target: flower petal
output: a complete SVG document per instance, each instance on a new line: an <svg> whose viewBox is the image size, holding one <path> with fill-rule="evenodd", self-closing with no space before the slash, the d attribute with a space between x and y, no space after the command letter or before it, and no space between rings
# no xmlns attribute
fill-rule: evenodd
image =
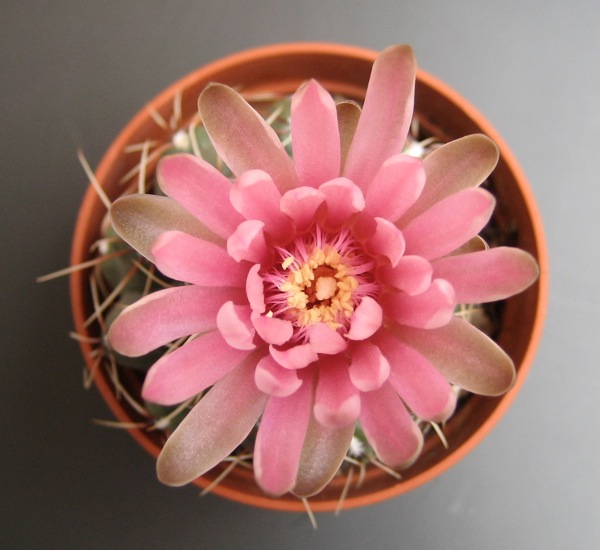
<svg viewBox="0 0 600 550"><path fill-rule="evenodd" d="M366 206L365 211L371 215L381 217L394 222L398 220L415 202L420 195L425 185L425 171L421 160L401 153L386 160L368 188L365 197Z"/></svg>
<svg viewBox="0 0 600 550"><path fill-rule="evenodd" d="M363 194L357 186L349 180L345 178L336 178L320 186L319 191L325 195L325 199L327 206L327 212L324 224L326 230L333 231L338 229L347 222L352 215L363 210L365 206Z"/></svg>
<svg viewBox="0 0 600 550"><path fill-rule="evenodd" d="M213 83L207 86L200 95L198 106L203 123L217 152L237 177L250 169L260 169L268 173L282 193L298 186L297 178L293 163L275 132L255 110L234 90L224 85Z"/></svg>
<svg viewBox="0 0 600 550"><path fill-rule="evenodd" d="M259 220L265 223L265 231L280 241L289 239L291 228L290 220L280 210L281 194L269 174L261 170L250 170L240 175L231 187L229 197L234 208L248 220Z"/></svg>
<svg viewBox="0 0 600 550"><path fill-rule="evenodd" d="M216 319L218 328L222 336L230 347L240 350L251 350L257 348L254 343L255 331L250 319L251 313L251 308L247 305L236 305L231 301L223 304L219 310Z"/></svg>
<svg viewBox="0 0 600 550"><path fill-rule="evenodd" d="M466 242L477 234L487 224L495 205L495 199L490 193L480 188L468 188L446 198L437 203L425 212L412 220L407 226L402 228L406 244L405 254L419 255L429 260L438 258L449 253Z"/></svg>
<svg viewBox="0 0 600 550"><path fill-rule="evenodd" d="M264 232L264 222L256 220L244 220L236 229L227 240L227 251L229 255L238 262L245 260L253 263L264 264L268 263L271 257L271 253L266 243Z"/></svg>
<svg viewBox="0 0 600 550"><path fill-rule="evenodd" d="M407 327L393 327L394 334L428 358L449 382L455 384L468 391L482 395L496 396L505 392L511 388L516 378L515 366L509 356L492 340L465 320L455 316L448 325L432 330L423 330Z"/></svg>
<svg viewBox="0 0 600 550"><path fill-rule="evenodd" d="M286 343L291 337L293 333L293 326L290 321L257 313L258 312L252 312L251 317L252 322L257 332L262 339L269 344L282 345Z"/></svg>
<svg viewBox="0 0 600 550"><path fill-rule="evenodd" d="M377 336L377 344L389 362L390 368L389 383L416 416L430 421L441 422L449 418L454 411L456 403L456 395L451 386L431 362L415 350L391 335L385 330Z"/></svg>
<svg viewBox="0 0 600 550"><path fill-rule="evenodd" d="M316 80L311 80L299 88L292 98L291 105L291 128L293 155L296 171L298 175L300 185L316 188L323 183L339 176L340 166L340 139L335 102L329 93Z"/></svg>
<svg viewBox="0 0 600 550"><path fill-rule="evenodd" d="M362 189L366 190L385 160L396 154L400 153L405 142L412 117L416 71L416 63L412 49L408 46L393 46L383 51L378 57L373 66L360 119L346 160L343 175L349 178Z"/></svg>
<svg viewBox="0 0 600 550"><path fill-rule="evenodd" d="M335 330L324 323L319 322L310 326L307 330L310 346L313 352L320 354L334 355L344 351L347 347L347 341Z"/></svg>
<svg viewBox="0 0 600 550"><path fill-rule="evenodd" d="M151 252L157 267L161 272L171 278L201 286L224 287L228 286L239 287L244 286L248 270L247 266L234 261L221 246L195 237L179 231L167 231L159 236L152 247Z"/></svg>
<svg viewBox="0 0 600 550"><path fill-rule="evenodd" d="M352 354L351 364L349 368L349 375L352 382L355 387L362 392L372 391L381 387L384 382L388 379L390 372L390 365L387 359L383 355L379 347L369 342L361 342L353 347Z"/></svg>
<svg viewBox="0 0 600 550"><path fill-rule="evenodd" d="M450 256L464 254L481 251L489 249L489 245L487 243L480 235L477 235L447 255Z"/></svg>
<svg viewBox="0 0 600 550"><path fill-rule="evenodd" d="M255 372L255 383L260 390L272 396L281 397L286 397L291 395L301 386L303 381L299 379L295 370L286 369L281 366L268 354L258 362Z"/></svg>
<svg viewBox="0 0 600 550"><path fill-rule="evenodd" d="M360 107L356 102L349 100L339 101L336 106L339 130L340 138L341 162L340 167L340 173L344 172L343 171L347 156L360 117L361 111Z"/></svg>
<svg viewBox="0 0 600 550"><path fill-rule="evenodd" d="M345 338L352 340L364 340L374 334L381 326L383 318L383 312L379 302L366 295L355 309L350 320L350 329Z"/></svg>
<svg viewBox="0 0 600 550"><path fill-rule="evenodd" d="M434 279L426 291L417 295L410 295L400 292L391 292L382 299L386 314L400 324L414 327L430 329L444 326L452 319L456 302L453 288L448 282L442 279Z"/></svg>
<svg viewBox="0 0 600 550"><path fill-rule="evenodd" d="M196 338L186 343L174 351L165 355L154 364L147 373L142 390L143 398L154 403L165 405L171 405L180 403L196 395L212 385L244 360L250 352L246 350L237 350L228 345L218 331L212 331Z"/></svg>
<svg viewBox="0 0 600 550"><path fill-rule="evenodd" d="M319 207L325 202L325 195L318 190L311 187L304 186L286 192L282 197L280 205L281 211L292 219L297 232L302 232L307 230L317 219Z"/></svg>
<svg viewBox="0 0 600 550"><path fill-rule="evenodd" d="M259 427L255 444L253 462L256 481L265 492L274 496L279 496L291 490L295 484L302 449L311 413L312 389L312 383L306 381L293 395L284 398L278 397L269 398Z"/></svg>
<svg viewBox="0 0 600 550"><path fill-rule="evenodd" d="M319 371L319 376L316 389L314 411L315 418L325 427L333 429L339 429L355 422L360 412L361 402L358 389L352 384L348 372L348 366L343 357L335 356L327 361L327 364L322 366Z"/></svg>
<svg viewBox="0 0 600 550"><path fill-rule="evenodd" d="M243 301L243 291L236 289L220 289L192 286L180 286L151 293L124 309L110 327L107 337L113 349L124 355L135 357L143 355L159 347L184 336L216 329L216 314L223 303L228 300Z"/></svg>
<svg viewBox="0 0 600 550"><path fill-rule="evenodd" d="M311 415L298 469L296 483L293 490L294 494L301 497L308 497L321 491L337 473L345 457L354 433L355 425L351 424L339 429L326 428Z"/></svg>
<svg viewBox="0 0 600 550"><path fill-rule="evenodd" d="M310 343L299 344L283 350L282 350L270 345L270 351L271 355L278 364L287 369L301 369L318 360L318 354L312 350L312 347Z"/></svg>
<svg viewBox="0 0 600 550"><path fill-rule="evenodd" d="M492 140L481 134L474 134L450 142L437 149L425 158L424 163L427 183L419 198L402 220L402 225L424 212L441 200L465 188L478 186L490 175L497 163L499 156L498 148Z"/></svg>
<svg viewBox="0 0 600 550"><path fill-rule="evenodd" d="M264 287L263 280L259 273L261 266L256 264L250 268L246 281L246 294L252 310L257 313L264 313L266 308L264 297Z"/></svg>
<svg viewBox="0 0 600 550"><path fill-rule="evenodd" d="M385 264L381 266L378 271L379 280L383 283L405 292L410 295L415 295L424 292L431 284L433 269L430 263L420 256L403 256L395 266Z"/></svg>
<svg viewBox="0 0 600 550"><path fill-rule="evenodd" d="M405 242L402 233L394 224L387 220L377 217L375 220L375 233L366 241L365 246L368 252L373 255L378 255L387 257L390 261L391 265L394 266L399 262L404 252L405 246Z"/></svg>
<svg viewBox="0 0 600 550"><path fill-rule="evenodd" d="M520 292L533 283L539 275L539 269L535 260L531 255L520 249L504 247L499 247L478 252L447 257L436 260L432 263L435 276L448 280L456 290L456 299L458 303L480 303L501 300Z"/></svg>
<svg viewBox="0 0 600 550"><path fill-rule="evenodd" d="M384 384L380 389L361 394L362 406L359 421L370 444L373 448L377 456L383 463L393 467L406 467L413 463L420 454L423 444L423 437L421 432L414 422L398 396L389 384Z"/></svg>
<svg viewBox="0 0 600 550"><path fill-rule="evenodd" d="M247 436L255 425L265 406L267 395L258 390L253 382L254 364L247 363L232 371L215 385L190 412L168 439L158 458L157 471L160 481L170 486L179 486L188 483L207 472L232 452Z"/></svg>
<svg viewBox="0 0 600 550"><path fill-rule="evenodd" d="M157 179L160 186L166 194L175 200L197 218L213 232L223 238L227 238L243 219L231 206L228 199L231 184L229 180L211 164L193 155L183 153L164 156L157 165Z"/></svg>
<svg viewBox="0 0 600 550"><path fill-rule="evenodd" d="M172 199L165 197L145 194L124 196L114 201L110 211L111 221L115 230L125 241L146 258L153 262L151 249L157 238L166 231L173 230L178 230L203 239L215 240L215 236L192 215Z"/></svg>

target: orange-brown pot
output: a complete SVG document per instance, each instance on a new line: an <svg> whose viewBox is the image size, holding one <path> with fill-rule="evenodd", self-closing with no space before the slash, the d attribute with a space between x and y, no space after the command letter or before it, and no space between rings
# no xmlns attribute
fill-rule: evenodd
<svg viewBox="0 0 600 550"><path fill-rule="evenodd" d="M450 447L446 450L435 436L427 438L423 454L414 466L404 471L400 482L375 467L370 467L360 487L351 487L344 504L346 508L361 506L393 497L415 488L442 473L473 449L499 420L515 397L532 363L540 339L547 302L547 255L541 221L532 193L522 172L511 152L495 130L474 108L449 87L421 70L417 74L415 114L427 131L446 141L474 133L484 133L494 140L500 149L500 161L492 176L494 191L498 199L499 223L516 226L516 245L537 257L541 272L538 282L522 293L506 301L498 341L517 366L517 383L507 394L496 398L471 396L450 420L444 432ZM222 82L245 92L274 92L291 93L307 78L317 78L330 92L358 99L363 98L376 52L354 47L317 43L297 43L258 48L227 57L199 69L174 84L160 94L126 126L107 151L96 172L96 177L109 197L115 199L122 192L118 182L137 162L136 156L125 153L126 146L150 140L167 142L174 132L161 129L152 118L150 111L158 112L165 120L171 119L175 94L181 94L182 126L196 113L198 96L206 84L212 81ZM236 468L212 491L226 498L260 507L292 511L304 510L304 504L291 494L275 499L264 495L254 482L252 471ZM71 261L74 266L90 259L90 246L99 237L101 222L107 211L91 186L83 201L75 229ZM71 276L71 298L76 329L79 334L94 335L94 328L86 328L83 323L92 311L88 274L78 270ZM95 373L96 386L118 419L127 422L144 420L123 400L117 398L108 373L102 368ZM334 479L322 493L309 499L312 511L328 511L336 509L346 477ZM158 456L164 437L157 433L131 428L130 433L152 456ZM204 489L223 469L218 467L195 482ZM81 349L90 369L94 367L89 343L81 341ZM139 395L139 388L132 387L129 391Z"/></svg>

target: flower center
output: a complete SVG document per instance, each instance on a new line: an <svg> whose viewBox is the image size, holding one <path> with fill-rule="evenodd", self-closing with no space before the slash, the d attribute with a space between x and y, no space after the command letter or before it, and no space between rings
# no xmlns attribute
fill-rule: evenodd
<svg viewBox="0 0 600 550"><path fill-rule="evenodd" d="M373 259L365 254L347 229L333 235L326 234L317 226L314 232L301 236L285 249L277 249L281 259L265 276L265 297L268 310L276 316L292 321L300 333L313 324L322 322L334 329L347 329L352 313L365 295L375 296L378 292L378 286L374 282L371 272L375 265Z"/></svg>
<svg viewBox="0 0 600 550"><path fill-rule="evenodd" d="M350 318L355 306L353 298L353 290L357 288L358 282L356 278L348 274L348 266L343 262L339 252L327 245L325 248L314 248L306 261L299 261L293 256L289 256L282 263L282 268L290 271L284 283L280 285L279 290L287 294L287 303L298 327L305 327L318 322L323 322L335 329L341 328L344 317Z"/></svg>

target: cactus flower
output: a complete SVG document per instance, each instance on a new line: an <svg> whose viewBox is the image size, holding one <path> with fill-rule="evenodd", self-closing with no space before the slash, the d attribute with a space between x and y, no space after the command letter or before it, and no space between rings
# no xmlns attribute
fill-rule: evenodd
<svg viewBox="0 0 600 550"><path fill-rule="evenodd" d="M483 395L497 395L509 389L516 378L513 362L491 339L454 313L458 304L498 301L524 289L538 277L536 261L522 250L503 247L489 249L478 235L491 216L496 200L479 185L489 176L499 158L495 144L480 134L447 143L422 160L402 153L412 117L416 64L410 47L398 46L383 50L374 64L362 110L352 102L337 103L317 81L305 82L291 100L292 157L287 152L273 130L235 90L220 84L210 84L199 97L200 115L216 151L234 174L233 182L204 160L184 152L165 156L157 166L157 180L165 196L133 195L116 200L110 212L116 231L167 276L187 284L152 293L125 309L110 328L108 339L115 351L137 357L179 338L194 335L179 348L162 356L147 373L142 393L145 400L166 405L177 404L208 390L168 439L156 464L160 480L170 485L183 485L208 471L231 453L258 424L253 460L256 481L266 493L277 496L290 491L304 497L318 492L334 475L348 451L357 422L380 461L393 468L411 465L420 453L424 438L414 418L443 422L453 414L457 399L452 385Z"/></svg>

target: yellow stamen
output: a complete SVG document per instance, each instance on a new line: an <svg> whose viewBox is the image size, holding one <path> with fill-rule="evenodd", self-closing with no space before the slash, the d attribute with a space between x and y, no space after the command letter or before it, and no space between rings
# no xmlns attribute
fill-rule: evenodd
<svg viewBox="0 0 600 550"><path fill-rule="evenodd" d="M354 310L353 290L357 288L358 282L356 278L348 274L349 269L338 252L329 246L323 248L314 248L306 262L290 272L286 281L280 286L280 290L287 293L287 303L296 317L296 325L300 327L322 322L334 329L342 328L339 318L350 318ZM282 269L288 269L296 260L291 255L282 262Z"/></svg>
<svg viewBox="0 0 600 550"><path fill-rule="evenodd" d="M294 263L294 257L292 256L290 256L284 260L281 265L284 270Z"/></svg>

